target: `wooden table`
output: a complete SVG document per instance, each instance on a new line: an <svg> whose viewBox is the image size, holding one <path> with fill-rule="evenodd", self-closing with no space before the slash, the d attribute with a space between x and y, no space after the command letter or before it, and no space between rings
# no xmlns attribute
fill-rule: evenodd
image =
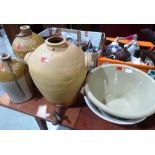
<svg viewBox="0 0 155 155"><path fill-rule="evenodd" d="M55 121L57 120L55 116L56 111L58 112L60 117L62 118L57 122L60 124L74 129L87 130L109 130L115 129L113 130L132 129L155 129L155 115L152 116L140 123L135 125L126 125L128 126L118 125L114 124L101 119L92 112L87 106L85 102L82 94L79 95L77 99L75 104L69 108L63 109L59 112L59 108L54 106L38 93L35 93L34 97L30 100L24 103L18 104L10 102L10 99L7 94L4 94L4 95L0 97L0 105L5 107L11 109L27 114L33 116L36 120L41 130L46 130L48 129L46 123L46 121L52 122L54 124L58 123Z"/></svg>

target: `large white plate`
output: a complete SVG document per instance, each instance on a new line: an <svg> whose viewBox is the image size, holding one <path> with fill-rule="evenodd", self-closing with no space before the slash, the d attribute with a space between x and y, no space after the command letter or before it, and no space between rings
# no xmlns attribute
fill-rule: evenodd
<svg viewBox="0 0 155 155"><path fill-rule="evenodd" d="M135 124L141 122L147 118L135 119L123 119L119 118L109 115L106 113L100 110L92 103L88 97L84 96L85 101L88 106L96 115L105 120L116 124L125 125L130 125Z"/></svg>

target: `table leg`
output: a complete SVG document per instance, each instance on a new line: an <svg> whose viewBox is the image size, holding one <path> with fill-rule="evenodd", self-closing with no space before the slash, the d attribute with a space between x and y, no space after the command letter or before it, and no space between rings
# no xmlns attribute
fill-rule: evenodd
<svg viewBox="0 0 155 155"><path fill-rule="evenodd" d="M35 119L41 131L42 130L48 130L48 128L45 120L43 120L37 117L35 117Z"/></svg>

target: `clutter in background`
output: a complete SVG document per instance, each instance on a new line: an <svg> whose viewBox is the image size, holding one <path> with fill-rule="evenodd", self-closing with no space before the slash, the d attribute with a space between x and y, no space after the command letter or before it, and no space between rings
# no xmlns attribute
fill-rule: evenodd
<svg viewBox="0 0 155 155"><path fill-rule="evenodd" d="M155 66L155 58L154 53L152 57L152 52L151 52L147 50L141 49L139 45L138 46L137 38L138 38L137 34L132 35L127 37L118 37L111 43L110 43L104 51L103 54L105 57L109 58L126 62L130 62L130 63L142 65ZM121 40L129 40L131 41L127 44L122 45L122 44L118 42Z"/></svg>
<svg viewBox="0 0 155 155"><path fill-rule="evenodd" d="M67 41L75 44L81 48L84 52L88 51L93 53L98 52L99 54L102 48L103 43L105 35L104 33L100 32L85 31L77 30L62 28L57 28L51 27L53 28L48 28L44 30L44 31L40 33L40 37L41 36L45 39L52 36L63 36L66 40Z"/></svg>

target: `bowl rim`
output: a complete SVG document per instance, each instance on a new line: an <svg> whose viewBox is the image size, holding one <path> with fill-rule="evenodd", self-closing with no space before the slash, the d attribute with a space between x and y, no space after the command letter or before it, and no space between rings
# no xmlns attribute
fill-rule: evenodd
<svg viewBox="0 0 155 155"><path fill-rule="evenodd" d="M147 79L151 81L155 88L155 80L151 77L142 71L136 68L130 66L119 64L104 64L102 65L97 67L91 71L88 75L86 79L86 83L84 88L85 90L85 92L88 97L91 101L92 102L97 106L99 107L104 111L114 116L121 117L119 118L134 119L139 119L143 117L147 117L155 113L155 104L146 110L142 112L140 112L136 114L123 114L113 110L108 107L101 102L95 97L91 91L90 91L88 82L90 77L92 74L92 73L101 68L103 68L103 69L107 67L115 66L115 67L119 66L122 67L129 68L136 71L137 72L138 72L142 75L144 75Z"/></svg>
<svg viewBox="0 0 155 155"><path fill-rule="evenodd" d="M102 111L103 112L101 112L96 109L96 107L98 108L97 106L93 105L93 104L87 96L84 96L85 101L88 106L90 109L91 110L98 116L103 119L109 122L121 125L131 125L139 123L145 120L146 118L146 117L138 119L133 119L119 120L120 119L116 117L111 115L107 115L109 114Z"/></svg>

